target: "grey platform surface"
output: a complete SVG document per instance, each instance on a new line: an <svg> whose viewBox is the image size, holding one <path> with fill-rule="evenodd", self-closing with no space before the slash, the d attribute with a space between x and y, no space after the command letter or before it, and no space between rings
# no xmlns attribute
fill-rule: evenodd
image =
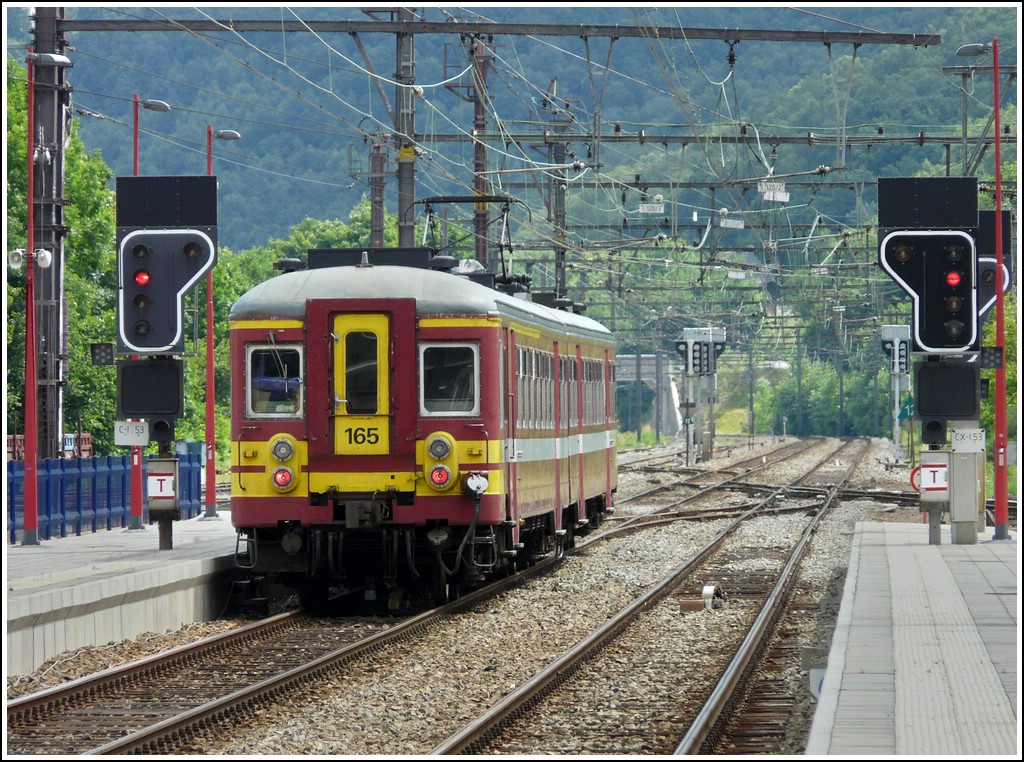
<svg viewBox="0 0 1024 762"><path fill-rule="evenodd" d="M949 526L942 526L941 545L929 545L927 524L857 523L841 607L806 753L810 755L1005 755L1020 759L1018 667L1020 651L1017 580L1020 561L1016 532L1007 540L992 541L990 526L975 544L950 544Z"/></svg>
<svg viewBox="0 0 1024 762"><path fill-rule="evenodd" d="M160 550L159 527L153 523L137 530L117 529L41 541L38 545L4 544L5 665L8 675L27 673L61 651L135 637L145 631L158 631L217 617L224 602L210 581L234 569L235 533L228 511L222 511L214 518L199 517L172 522L171 549Z"/></svg>
<svg viewBox="0 0 1024 762"><path fill-rule="evenodd" d="M159 550L159 533L157 524L147 524L141 529L132 530L120 528L40 541L38 545L7 544L4 549L6 598L11 599L29 590L53 586L64 580L73 582L131 571L162 567L168 564L226 554L233 554L235 547L235 531L231 523L230 512L220 509L216 518L207 519L203 516L172 522L171 550Z"/></svg>

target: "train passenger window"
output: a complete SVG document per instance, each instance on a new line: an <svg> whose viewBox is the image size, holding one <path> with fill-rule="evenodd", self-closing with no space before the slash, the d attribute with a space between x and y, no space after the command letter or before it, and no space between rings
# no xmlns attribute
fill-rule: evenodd
<svg viewBox="0 0 1024 762"><path fill-rule="evenodd" d="M352 332L345 335L345 379L348 414L363 415L375 414L378 409L378 365L377 358L378 336L371 332Z"/></svg>
<svg viewBox="0 0 1024 762"><path fill-rule="evenodd" d="M420 346L420 368L421 380L420 395L422 415L479 415L479 363L477 347L473 345L445 344L431 344Z"/></svg>
<svg viewBox="0 0 1024 762"><path fill-rule="evenodd" d="M248 346L247 384L248 413L253 416L295 416L301 414L303 390L301 347L285 345Z"/></svg>

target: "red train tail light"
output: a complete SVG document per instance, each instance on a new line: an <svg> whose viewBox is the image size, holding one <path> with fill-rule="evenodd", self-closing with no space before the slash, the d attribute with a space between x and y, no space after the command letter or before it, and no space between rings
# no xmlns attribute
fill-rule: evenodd
<svg viewBox="0 0 1024 762"><path fill-rule="evenodd" d="M451 472L446 466L438 465L431 469L429 475L432 486L439 489L442 489L448 486L451 480Z"/></svg>
<svg viewBox="0 0 1024 762"><path fill-rule="evenodd" d="M290 468L284 467L280 467L273 472L272 479L275 487L282 491L290 490L294 485L294 473Z"/></svg>

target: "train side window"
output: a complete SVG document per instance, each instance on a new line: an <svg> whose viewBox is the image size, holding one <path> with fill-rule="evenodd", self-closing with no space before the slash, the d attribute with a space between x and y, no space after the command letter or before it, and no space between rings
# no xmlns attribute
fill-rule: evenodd
<svg viewBox="0 0 1024 762"><path fill-rule="evenodd" d="M479 360L477 347L473 345L449 344L432 344L420 346L420 402L422 415L478 415L480 411L479 402Z"/></svg>
<svg viewBox="0 0 1024 762"><path fill-rule="evenodd" d="M254 345L247 348L247 392L248 412L249 416L266 416L293 417L301 414L303 399L302 350L300 346L278 345Z"/></svg>

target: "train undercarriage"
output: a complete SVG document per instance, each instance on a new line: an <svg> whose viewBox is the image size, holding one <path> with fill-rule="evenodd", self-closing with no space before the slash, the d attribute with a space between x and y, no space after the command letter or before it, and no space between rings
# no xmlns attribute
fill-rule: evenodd
<svg viewBox="0 0 1024 762"><path fill-rule="evenodd" d="M552 554L560 557L575 544L575 538L594 529L606 514L603 496L586 502L586 516L581 519L576 505L563 509L562 529L556 529L553 512L521 520L518 543L514 541L513 521L481 526L452 526L440 521L421 526L390 525L385 521L373 527L349 526L343 522L303 525L298 522L281 521L278 526L239 529L236 551L237 567L255 575L271 575L277 584L296 591L304 605L321 609L344 600L349 608L396 612L416 607L450 601L490 580L513 574Z"/></svg>

